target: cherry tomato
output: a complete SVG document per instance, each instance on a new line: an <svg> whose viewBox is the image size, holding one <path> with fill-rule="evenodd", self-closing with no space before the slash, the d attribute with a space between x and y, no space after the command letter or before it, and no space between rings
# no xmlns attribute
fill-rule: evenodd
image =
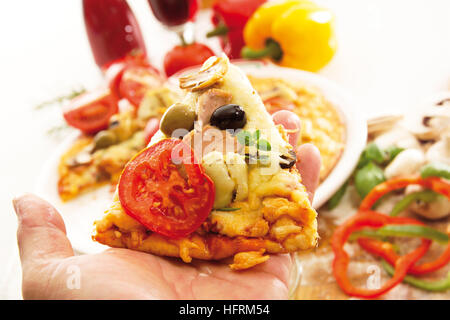
<svg viewBox="0 0 450 320"><path fill-rule="evenodd" d="M88 134L97 132L107 127L111 116L118 112L118 101L108 88L99 90L83 94L74 99L63 108L63 115L68 124Z"/></svg>
<svg viewBox="0 0 450 320"><path fill-rule="evenodd" d="M144 130L146 144L147 146L150 142L155 133L159 130L160 120L157 118L151 118L147 123L147 124Z"/></svg>
<svg viewBox="0 0 450 320"><path fill-rule="evenodd" d="M134 106L138 108L148 90L159 87L163 84L163 81L159 75L154 69L150 67L134 66L128 66L124 71L119 84L118 93L121 98L125 98L131 102Z"/></svg>
<svg viewBox="0 0 450 320"><path fill-rule="evenodd" d="M126 97L134 106L139 107L142 100L145 95L146 91L162 85L163 80L160 76L158 70L149 64L145 56L141 55L133 56L129 55L123 59L118 60L108 66L105 72L106 81L111 91L116 95L119 100Z"/></svg>
<svg viewBox="0 0 450 320"><path fill-rule="evenodd" d="M181 70L186 68L203 64L204 61L210 57L215 55L211 49L205 45L198 43L194 43L189 45L183 45L177 46L167 53L164 59L164 66L165 72L168 77L176 73Z"/></svg>
<svg viewBox="0 0 450 320"><path fill-rule="evenodd" d="M195 231L207 218L213 207L215 193L214 182L205 174L203 169L195 160L193 151L188 145L177 139L165 139L143 150L130 161L125 168L119 180L118 193L120 201L126 213L154 232L172 238L184 237Z"/></svg>

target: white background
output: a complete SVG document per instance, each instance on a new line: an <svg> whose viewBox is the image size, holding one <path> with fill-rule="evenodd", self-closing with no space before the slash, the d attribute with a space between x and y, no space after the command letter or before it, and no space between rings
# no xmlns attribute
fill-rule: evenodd
<svg viewBox="0 0 450 320"><path fill-rule="evenodd" d="M94 87L101 79L99 72L93 61L85 34L81 11L81 0L12 0L0 2L0 107L2 111L0 118L1 155L0 160L0 299L20 299L20 270L16 242L16 220L10 201L15 195L32 190L36 178L46 160L63 137L48 136L47 129L62 123L58 109L39 111L32 110L38 103L81 86ZM359 103L360 109L367 117L392 112L406 112L420 101L439 91L450 90L450 0L332 0L320 2L333 9L337 17L337 29L339 48L334 60L319 73L336 82L349 91ZM159 66L164 52L174 45L177 39L155 22L145 0L130 0L131 4L140 21L152 62Z"/></svg>

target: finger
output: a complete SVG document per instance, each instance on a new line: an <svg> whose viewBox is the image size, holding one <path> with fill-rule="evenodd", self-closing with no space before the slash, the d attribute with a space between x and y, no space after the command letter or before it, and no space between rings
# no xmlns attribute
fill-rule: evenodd
<svg viewBox="0 0 450 320"><path fill-rule="evenodd" d="M272 116L273 120L276 125L281 124L288 132L289 143L294 147L296 147L299 139L301 126L301 122L299 117L294 113L290 111L286 110L280 110L282 111L275 112Z"/></svg>
<svg viewBox="0 0 450 320"><path fill-rule="evenodd" d="M310 201L312 201L319 182L321 163L321 158L319 150L314 145L310 144L305 144L298 147L296 152L297 156L297 167L302 177L302 183L306 188L309 195Z"/></svg>
<svg viewBox="0 0 450 320"><path fill-rule="evenodd" d="M36 266L51 261L52 259L63 258L73 256L73 250L67 237L64 223L61 217L54 207L47 202L33 195L25 195L13 200L13 204L18 218L18 229L17 236L20 255L23 266Z"/></svg>

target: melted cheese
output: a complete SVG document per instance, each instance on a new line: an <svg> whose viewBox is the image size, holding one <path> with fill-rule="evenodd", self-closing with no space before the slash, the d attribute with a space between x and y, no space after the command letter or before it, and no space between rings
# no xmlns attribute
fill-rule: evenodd
<svg viewBox="0 0 450 320"><path fill-rule="evenodd" d="M241 210L230 212L226 212L213 210L208 218L208 222L214 232L230 237L244 236L249 237L269 237L281 243L290 250L295 251L301 248L311 248L316 244L317 238L316 212L311 208L305 188L301 183L301 178L296 169L281 169L278 160L280 155L285 153L292 148L283 136L283 131L275 126L262 101L255 91L246 77L237 67L230 65L229 70L221 83L215 86L232 94L232 103L240 105L245 111L247 116L247 123L244 129L250 131L261 130L261 136L271 144L272 148L270 156L273 161L269 167L253 165L246 166L246 170L239 168L228 169L222 155L219 160L221 167L217 170L211 170L206 163L205 168L208 175L214 175L213 179L216 183L216 199L220 200L220 204L231 201L229 192L237 187L237 199L230 205ZM183 103L196 110L200 92L190 92L186 97ZM159 131L152 139L151 145L167 137ZM211 158L217 160L217 154L210 154L205 155L204 160ZM240 176L244 174L248 176L246 182ZM222 176L223 185L217 185ZM219 207L218 202L214 208Z"/></svg>

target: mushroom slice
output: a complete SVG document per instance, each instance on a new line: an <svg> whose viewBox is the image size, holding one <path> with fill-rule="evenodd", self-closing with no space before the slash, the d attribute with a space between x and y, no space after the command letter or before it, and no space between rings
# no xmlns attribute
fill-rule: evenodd
<svg viewBox="0 0 450 320"><path fill-rule="evenodd" d="M409 131L422 141L428 141L439 140L443 133L448 132L450 125L450 105L446 104L441 98L439 102L429 102L415 112L406 117L403 124Z"/></svg>
<svg viewBox="0 0 450 320"><path fill-rule="evenodd" d="M396 177L405 176L416 173L425 162L425 156L422 150L418 149L408 149L399 153L391 163L386 167L385 172L385 176L389 179Z"/></svg>
<svg viewBox="0 0 450 320"><path fill-rule="evenodd" d="M388 115L386 116L382 116L371 119L367 121L368 127L368 131L369 135L376 134L387 131L393 128L397 123L397 122L403 118L403 115Z"/></svg>
<svg viewBox="0 0 450 320"><path fill-rule="evenodd" d="M211 57L206 61L201 69L197 72L184 76L179 79L180 84L180 88L189 90L193 92L203 90L212 86L218 82L222 80L228 70L228 59L224 57Z"/></svg>
<svg viewBox="0 0 450 320"><path fill-rule="evenodd" d="M450 201L446 197L436 193L436 198L430 202L426 202L419 200L414 201L409 208L409 210L418 215L424 218L431 220L436 220L444 218L450 215ZM405 191L405 195L424 190L422 187L415 185L409 185Z"/></svg>
<svg viewBox="0 0 450 320"><path fill-rule="evenodd" d="M298 97L297 93L293 89L282 83L281 83L276 86L276 87L272 88L269 90L261 92L260 95L261 99L264 101L274 98L279 97L287 99L289 101L295 101L299 98Z"/></svg>
<svg viewBox="0 0 450 320"><path fill-rule="evenodd" d="M447 133L442 139L434 144L427 150L426 155L426 160L429 162L439 162L444 163L450 165L450 133Z"/></svg>
<svg viewBox="0 0 450 320"><path fill-rule="evenodd" d="M395 146L406 149L413 148L419 149L421 148L419 143L415 136L407 130L401 126L397 126L392 129L383 133L376 137L374 141L377 146L382 149L385 149L392 146Z"/></svg>

